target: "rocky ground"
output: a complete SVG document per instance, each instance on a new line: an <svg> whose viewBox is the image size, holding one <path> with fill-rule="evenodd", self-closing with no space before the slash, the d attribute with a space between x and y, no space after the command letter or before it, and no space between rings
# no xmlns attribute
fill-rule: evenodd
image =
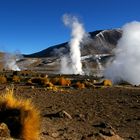
<svg viewBox="0 0 140 140"><path fill-rule="evenodd" d="M122 139L127 140L140 140L140 89L139 87L125 86L119 86L107 87L84 89L67 89L61 90L56 91L46 90L46 88L39 87L23 86L19 85L15 87L14 93L19 96L26 98L31 98L34 103L39 109L41 112L42 121L41 140L105 140L118 140ZM1 92L5 91L5 86L1 86L0 91Z"/></svg>

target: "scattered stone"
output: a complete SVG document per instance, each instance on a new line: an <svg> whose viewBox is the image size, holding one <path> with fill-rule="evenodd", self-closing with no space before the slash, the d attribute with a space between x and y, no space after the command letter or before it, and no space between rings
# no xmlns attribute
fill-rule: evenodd
<svg viewBox="0 0 140 140"><path fill-rule="evenodd" d="M70 119L72 119L72 116L70 114L63 110L62 113Z"/></svg>
<svg viewBox="0 0 140 140"><path fill-rule="evenodd" d="M5 123L1 123L0 126L0 137L10 138L10 132L7 125Z"/></svg>
<svg viewBox="0 0 140 140"><path fill-rule="evenodd" d="M96 138L95 140L124 140L124 139L120 137L120 136L116 134L112 136L105 136L99 133L99 134Z"/></svg>
<svg viewBox="0 0 140 140"><path fill-rule="evenodd" d="M55 132L50 135L54 138L60 137L59 136L59 132Z"/></svg>
<svg viewBox="0 0 140 140"><path fill-rule="evenodd" d="M116 133L114 129L111 125L108 124L103 122L99 122L99 123L92 125L100 130L97 130L100 132L96 133L96 137L95 140L123 140L123 138L122 138L118 135Z"/></svg>
<svg viewBox="0 0 140 140"><path fill-rule="evenodd" d="M68 113L65 111L63 110L55 113L45 114L44 117L47 117L51 119L57 118L55 119L61 118L65 118L66 117L70 119L72 119L72 116Z"/></svg>
<svg viewBox="0 0 140 140"><path fill-rule="evenodd" d="M79 121L86 121L86 115L84 114L76 114L75 116L78 122Z"/></svg>
<svg viewBox="0 0 140 140"><path fill-rule="evenodd" d="M106 129L104 130L100 130L100 133L106 136L112 136L116 134L111 130Z"/></svg>

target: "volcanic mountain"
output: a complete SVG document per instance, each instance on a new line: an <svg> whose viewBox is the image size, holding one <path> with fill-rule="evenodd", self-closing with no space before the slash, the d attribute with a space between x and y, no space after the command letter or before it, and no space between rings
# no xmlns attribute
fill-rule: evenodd
<svg viewBox="0 0 140 140"><path fill-rule="evenodd" d="M92 32L89 33L90 37L90 40L85 40L83 45L82 43L81 51L82 55L83 56L87 55L100 54L112 54L112 50L116 47L117 42L120 38L122 34L122 31L119 29L115 29L111 30L100 30ZM47 57L59 57L67 53L69 53L69 47L68 42L66 42L61 44L53 46L52 46L39 52L34 53L29 55L25 55L25 57L32 57L36 58Z"/></svg>
<svg viewBox="0 0 140 140"><path fill-rule="evenodd" d="M113 57L113 50L116 46L119 39L121 38L122 34L122 30L120 29L114 29L110 30L100 30L92 32L89 33L90 37L89 39L85 39L83 44L81 44L81 53L83 68L87 73L90 73L95 72L93 68L97 69L98 65L96 64L99 63L103 65L105 65L108 60L109 59ZM29 55L24 55L24 59L23 60L18 62L20 67L34 70L43 71L49 73L59 73L60 71L60 67L61 57L65 55L69 54L70 49L69 48L68 42L66 42L61 44L49 47L46 49L39 52L34 53ZM101 59L99 60L97 62L97 59Z"/></svg>

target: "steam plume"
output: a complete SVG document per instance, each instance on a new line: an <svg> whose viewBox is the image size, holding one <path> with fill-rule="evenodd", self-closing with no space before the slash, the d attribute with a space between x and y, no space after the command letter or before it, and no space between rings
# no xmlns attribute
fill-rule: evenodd
<svg viewBox="0 0 140 140"><path fill-rule="evenodd" d="M120 80L126 81L134 85L139 85L140 83L140 22L135 22L137 21L126 24L122 27L123 33L121 38L118 42L116 50L114 51L115 53L115 58L111 64L109 65L105 71L105 76L108 78L112 79L112 80L114 83L122 81Z"/></svg>
<svg viewBox="0 0 140 140"><path fill-rule="evenodd" d="M69 43L70 48L70 52L71 66L68 66L68 62L66 60L68 59L64 58L66 59L63 58L63 61L65 61L65 64L67 68L66 70L64 68L62 71L63 73L76 74L83 74L81 59L80 44L82 43L83 39L86 35L85 31L82 24L80 23L76 17L65 14L63 17L63 20L64 24L72 29L71 35L71 39ZM62 66L61 69L65 67L63 65L61 62ZM70 70L67 71L67 69L68 69Z"/></svg>
<svg viewBox="0 0 140 140"><path fill-rule="evenodd" d="M5 60L5 64L4 68L10 70L16 71L20 71L20 69L17 64L16 62L20 59L18 55L14 54L12 54L6 53L5 58L4 62Z"/></svg>
<svg viewBox="0 0 140 140"><path fill-rule="evenodd" d="M61 59L61 73L64 74L73 74L73 71L71 69L71 62L70 64L69 60L67 56L63 56Z"/></svg>

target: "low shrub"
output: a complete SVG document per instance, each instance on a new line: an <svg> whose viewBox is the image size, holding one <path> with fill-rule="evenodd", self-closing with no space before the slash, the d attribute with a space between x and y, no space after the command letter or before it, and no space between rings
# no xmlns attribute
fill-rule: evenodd
<svg viewBox="0 0 140 140"><path fill-rule="evenodd" d="M52 84L56 85L65 86L70 86L71 85L71 81L70 80L63 77L58 77L60 78L56 77L54 78L53 78L50 80Z"/></svg>
<svg viewBox="0 0 140 140"><path fill-rule="evenodd" d="M112 86L113 85L111 80L106 79L103 81L103 85L106 86Z"/></svg>
<svg viewBox="0 0 140 140"><path fill-rule="evenodd" d="M70 80L63 77L60 77L58 81L58 84L62 86L70 86L71 82Z"/></svg>
<svg viewBox="0 0 140 140"><path fill-rule="evenodd" d="M33 104L30 100L27 99L15 98L13 94L13 90L12 89L8 89L6 92L6 94L1 95L0 98L0 123L5 123L10 131L11 138L12 137L17 139L32 140L37 140L39 139L40 127L40 114L38 110Z"/></svg>
<svg viewBox="0 0 140 140"><path fill-rule="evenodd" d="M21 80L19 76L15 75L14 75L12 79L13 82L16 83L20 83Z"/></svg>
<svg viewBox="0 0 140 140"><path fill-rule="evenodd" d="M80 89L84 89L85 88L85 84L80 82L76 82L74 85L74 87Z"/></svg>
<svg viewBox="0 0 140 140"><path fill-rule="evenodd" d="M5 76L1 75L0 78L0 84L4 84L7 83L7 78Z"/></svg>

